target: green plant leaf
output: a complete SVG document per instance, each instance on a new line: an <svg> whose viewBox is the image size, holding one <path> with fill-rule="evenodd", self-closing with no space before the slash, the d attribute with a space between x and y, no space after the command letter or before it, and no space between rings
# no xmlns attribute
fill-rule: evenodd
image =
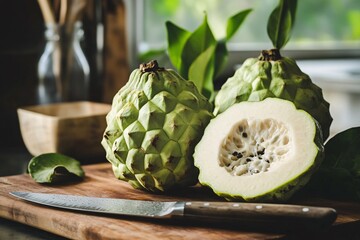
<svg viewBox="0 0 360 240"><path fill-rule="evenodd" d="M210 98L214 88L213 83L214 67L213 69L214 61L214 53L216 45L211 45L207 50L201 53L191 65L189 69L189 80L193 81L194 83L204 96Z"/></svg>
<svg viewBox="0 0 360 240"><path fill-rule="evenodd" d="M295 21L296 10L297 4L297 0L279 0L279 4L277 6L270 15L268 21L267 25L267 29L268 35L272 42L274 47L278 49L283 48L290 38L291 32L293 28Z"/></svg>
<svg viewBox="0 0 360 240"><path fill-rule="evenodd" d="M193 80L200 91L206 96L214 97L215 95L214 85L215 77L219 75L226 65L228 58L228 51L226 45L227 41L232 37L241 25L246 17L253 9L247 9L234 15L228 19L226 29L227 29L226 36L224 39L217 41L214 36L209 26L206 13L200 26L192 33L185 30L168 21L166 24L168 39L168 55L173 65L183 78Z"/></svg>
<svg viewBox="0 0 360 240"><path fill-rule="evenodd" d="M230 40L242 24L245 19L247 16L252 10L253 9L246 9L232 16L227 20L226 35L226 40Z"/></svg>
<svg viewBox="0 0 360 240"><path fill-rule="evenodd" d="M253 9L246 9L232 16L227 20L226 33L226 38L218 41L215 53L214 73L214 77L216 77L222 72L226 65L228 60L228 51L226 45L228 40L229 41L230 40L239 28L241 26L245 19L252 10Z"/></svg>
<svg viewBox="0 0 360 240"><path fill-rule="evenodd" d="M360 167L360 165L356 165L357 161L360 161L360 127L356 127L354 128L350 128L337 134L328 141L325 146L325 150L326 156L325 160L322 165L330 167L343 167L347 169L351 169L355 167Z"/></svg>
<svg viewBox="0 0 360 240"><path fill-rule="evenodd" d="M167 21L166 24L167 33L168 47L168 54L171 61L175 68L179 69L178 70L182 68L181 56L183 51L183 48L186 42L190 36L191 34L190 32L182 28L181 28L169 21Z"/></svg>
<svg viewBox="0 0 360 240"><path fill-rule="evenodd" d="M32 158L28 165L28 171L30 175L36 182L41 183L58 183L65 182L82 179L85 174L81 167L80 162L73 158L57 153L45 153Z"/></svg>
<svg viewBox="0 0 360 240"><path fill-rule="evenodd" d="M138 59L139 57L139 61L144 62L148 62L154 59L158 59L165 55L166 54L166 50L164 49L154 49L147 51L140 54L139 53Z"/></svg>
<svg viewBox="0 0 360 240"><path fill-rule="evenodd" d="M360 10L352 9L353 10L349 10L347 14L347 17L350 29L351 29L351 39L354 40L359 40L360 38L360 26L359 22L360 16Z"/></svg>
<svg viewBox="0 0 360 240"><path fill-rule="evenodd" d="M322 197L341 200L360 200L360 178L354 178L350 172L350 171L344 168L321 167L318 171L311 179L307 186L308 190Z"/></svg>
<svg viewBox="0 0 360 240"><path fill-rule="evenodd" d="M216 77L222 72L226 65L228 60L228 51L226 46L226 42L225 40L221 40L220 42L219 40L216 46L214 60L214 77Z"/></svg>
<svg viewBox="0 0 360 240"><path fill-rule="evenodd" d="M309 184L309 188L320 193L322 193L327 196L339 198L348 198L360 200L360 127L351 128L339 133L330 139L325 145L325 158L318 172L314 175Z"/></svg>
<svg viewBox="0 0 360 240"><path fill-rule="evenodd" d="M213 45L216 45L217 43L209 26L207 20L207 15L205 14L203 22L190 36L186 42L181 56L182 61L182 65L180 69L180 73L185 79L189 79L188 73L191 65L199 55Z"/></svg>
<svg viewBox="0 0 360 240"><path fill-rule="evenodd" d="M153 11L155 11L158 15L165 16L171 16L176 13L177 10L180 4L180 0L166 0L164 1L156 1L152 2L151 6Z"/></svg>

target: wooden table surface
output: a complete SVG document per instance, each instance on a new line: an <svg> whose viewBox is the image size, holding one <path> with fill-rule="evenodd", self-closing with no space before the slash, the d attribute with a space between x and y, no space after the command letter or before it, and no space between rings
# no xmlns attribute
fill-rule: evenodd
<svg viewBox="0 0 360 240"><path fill-rule="evenodd" d="M0 177L0 217L8 219L41 229L58 235L73 239L197 239L278 239L289 237L296 239L310 238L345 239L360 239L360 204L355 202L349 202L335 201L304 196L293 199L292 203L335 208L338 213L338 218L329 231L325 232L312 232L306 233L292 232L288 233L276 232L259 232L219 224L208 224L181 222L174 222L167 220L142 219L127 217L116 217L102 216L86 213L82 213L57 209L34 204L20 200L9 195L9 191L31 191L47 193L58 193L102 197L125 198L130 199L171 201L178 200L186 200L225 201L215 195L207 188L198 186L190 187L176 192L164 194L154 194L135 189L125 182L115 179L109 162L84 166L86 177L81 182L64 185L47 185L35 183L28 174Z"/></svg>

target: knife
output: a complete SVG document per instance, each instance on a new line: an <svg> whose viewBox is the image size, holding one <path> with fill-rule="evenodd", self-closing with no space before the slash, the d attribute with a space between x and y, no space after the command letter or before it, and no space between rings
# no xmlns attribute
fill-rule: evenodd
<svg viewBox="0 0 360 240"><path fill-rule="evenodd" d="M26 192L10 192L11 195L27 201L52 207L81 211L105 214L155 218L167 218L205 221L223 223L230 223L237 226L271 230L324 230L329 228L338 216L334 208L283 204L228 202L223 202L181 201L150 201L94 197L70 195Z"/></svg>

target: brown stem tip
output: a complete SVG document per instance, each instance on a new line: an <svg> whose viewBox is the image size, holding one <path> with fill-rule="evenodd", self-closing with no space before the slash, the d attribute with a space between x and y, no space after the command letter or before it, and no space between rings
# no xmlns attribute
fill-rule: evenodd
<svg viewBox="0 0 360 240"><path fill-rule="evenodd" d="M281 59L283 57L280 54L280 53L279 49L272 49L268 50L263 50L261 53L261 54L258 59L262 61L276 61Z"/></svg>
<svg viewBox="0 0 360 240"><path fill-rule="evenodd" d="M164 68L158 66L158 62L155 60L153 60L147 63L143 63L139 65L141 66L139 68L141 72L154 72L160 70L164 70Z"/></svg>

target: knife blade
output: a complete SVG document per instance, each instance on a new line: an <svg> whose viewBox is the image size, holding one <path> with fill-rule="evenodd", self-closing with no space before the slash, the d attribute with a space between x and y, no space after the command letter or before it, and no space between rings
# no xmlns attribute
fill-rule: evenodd
<svg viewBox="0 0 360 240"><path fill-rule="evenodd" d="M186 219L225 223L231 223L239 226L256 228L282 230L321 230L328 229L336 219L337 215L336 210L332 208L300 205L265 203L222 202L182 201L151 201L109 198L92 197L62 194L57 194L26 192L10 192L11 195L21 199L46 206L72 210L106 214L132 216L137 217Z"/></svg>

